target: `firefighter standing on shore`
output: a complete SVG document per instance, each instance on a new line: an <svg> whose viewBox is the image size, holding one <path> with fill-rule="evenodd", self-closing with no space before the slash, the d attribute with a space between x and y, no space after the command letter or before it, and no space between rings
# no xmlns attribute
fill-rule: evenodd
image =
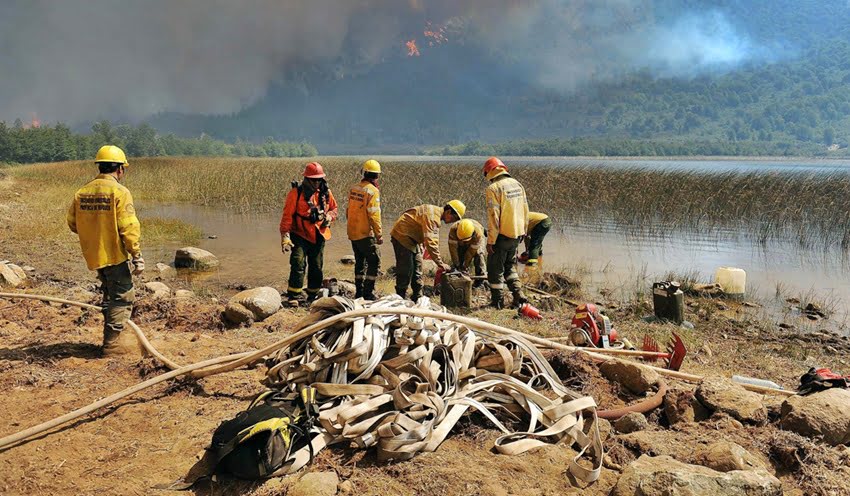
<svg viewBox="0 0 850 496"><path fill-rule="evenodd" d="M487 265L488 279L491 289L491 306L499 309L504 307L503 290L506 284L513 296L512 305L516 307L528 301L522 293L522 286L515 268L518 245L526 234L528 219L528 205L525 190L519 182L511 177L505 164L496 157L491 157L484 163L483 174L489 182L485 192L488 221L487 248Z"/></svg>
<svg viewBox="0 0 850 496"><path fill-rule="evenodd" d="M524 239L525 247L525 251L519 256L519 261L525 264L529 267L536 267L543 253L543 240L551 228L552 224L550 217L546 214L538 212L528 212L528 219L527 234Z"/></svg>
<svg viewBox="0 0 850 496"><path fill-rule="evenodd" d="M347 225L348 237L351 242L355 260L354 268L356 293L355 298L363 297L368 300L376 299L374 292L375 284L380 266L380 254L377 246L383 244L381 217L380 194L378 186L378 178L381 173L381 164L375 160L368 160L362 164L363 177L361 181L350 188L347 211Z"/></svg>
<svg viewBox="0 0 850 496"><path fill-rule="evenodd" d="M309 162L303 173L304 180L300 185L295 181L286 199L280 223L281 247L284 253L291 251L290 260L290 272L286 297L291 301L303 301L302 292L306 267L307 277L307 302L314 300L321 290L323 279L323 253L326 240L331 238L330 224L335 220L338 214L338 205L333 195L328 188L322 166L316 162Z"/></svg>
<svg viewBox="0 0 850 496"><path fill-rule="evenodd" d="M478 221L471 219L464 219L451 227L448 238L449 249L453 267L463 272L468 272L471 263L474 268L474 276L486 276L486 236L484 227ZM475 281L474 287L480 286L484 282L480 279Z"/></svg>
<svg viewBox="0 0 850 496"><path fill-rule="evenodd" d="M391 241L393 245L396 262L396 293L405 298L408 285L412 290L412 300L417 301L422 295L422 244L438 267L447 272L452 268L442 260L439 247L439 230L441 221L447 224L455 223L462 218L466 209L465 205L459 200L451 200L442 208L436 205L425 204L409 209L403 213L395 223L391 232Z"/></svg>
<svg viewBox="0 0 850 496"><path fill-rule="evenodd" d="M77 191L65 218L70 230L78 235L83 255L90 270L96 270L101 284L104 320L102 353L107 356L140 352L139 344L133 331L124 331L124 324L130 317L135 297L132 275L141 274L145 267L140 247L141 230L130 191L119 183L125 176L128 163L124 152L116 146L107 145L100 148L95 158L99 171L97 177Z"/></svg>

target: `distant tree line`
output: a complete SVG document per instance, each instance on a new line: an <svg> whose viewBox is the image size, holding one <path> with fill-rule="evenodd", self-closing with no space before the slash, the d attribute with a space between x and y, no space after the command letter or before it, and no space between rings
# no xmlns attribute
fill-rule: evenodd
<svg viewBox="0 0 850 496"><path fill-rule="evenodd" d="M314 156L318 154L316 147L306 142L299 143L275 141L270 138L261 143L254 143L238 140L234 143L228 143L205 135L195 138L179 137L173 134L160 135L152 126L143 123L137 126L123 125L114 126L108 121L97 122L92 127L90 134L73 133L69 127L61 123L51 126L27 127L19 119L10 127L0 120L0 162L21 163L48 162L93 159L99 147L105 144L111 144L121 147L131 157L152 156L238 156L261 157L293 157Z"/></svg>
<svg viewBox="0 0 850 496"><path fill-rule="evenodd" d="M674 141L623 139L576 138L572 139L524 140L491 144L474 141L459 145L439 147L428 150L428 155L472 155L485 156L489 155L518 156L757 156L817 156L826 154L824 147L809 144L792 142L724 141Z"/></svg>

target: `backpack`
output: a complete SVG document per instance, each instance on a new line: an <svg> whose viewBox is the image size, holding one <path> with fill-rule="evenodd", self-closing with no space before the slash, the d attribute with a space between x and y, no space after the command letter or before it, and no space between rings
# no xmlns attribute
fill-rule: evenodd
<svg viewBox="0 0 850 496"><path fill-rule="evenodd" d="M801 395L805 395L832 388L848 388L849 384L848 377L844 377L831 371L829 368L810 368L810 370L800 378L800 385L797 392Z"/></svg>
<svg viewBox="0 0 850 496"><path fill-rule="evenodd" d="M186 475L170 483L155 485L155 489L184 490L191 488L197 481L208 478L216 474L227 474L241 479L256 480L272 476L289 462L291 456L306 446L309 453L307 464L311 463L314 455L311 432L314 420L318 414L315 403L316 389L308 386L303 388L300 394L287 394L277 391L267 391L260 394L251 402L246 410L237 414L235 418L222 422L214 431L210 448L206 449L202 457L191 467Z"/></svg>

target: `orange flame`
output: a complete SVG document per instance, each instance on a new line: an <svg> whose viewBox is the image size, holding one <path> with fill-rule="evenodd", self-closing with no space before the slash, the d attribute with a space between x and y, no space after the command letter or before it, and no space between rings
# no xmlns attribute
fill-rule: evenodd
<svg viewBox="0 0 850 496"><path fill-rule="evenodd" d="M415 39L411 39L405 43L407 50L407 56L409 57L420 56L420 52L417 46Z"/></svg>
<svg viewBox="0 0 850 496"><path fill-rule="evenodd" d="M28 127L34 128L38 128L41 126L41 122L36 113L32 111L31 115L31 119L30 126Z"/></svg>
<svg viewBox="0 0 850 496"><path fill-rule="evenodd" d="M441 44L448 41L448 39L445 33L446 28L443 26L435 29L430 22L428 22L424 31L423 32L424 36L429 39L429 46L433 47L433 46Z"/></svg>

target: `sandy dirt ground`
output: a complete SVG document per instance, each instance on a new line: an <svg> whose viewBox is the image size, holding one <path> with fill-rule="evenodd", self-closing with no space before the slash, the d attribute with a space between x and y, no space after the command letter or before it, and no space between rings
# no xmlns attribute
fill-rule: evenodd
<svg viewBox="0 0 850 496"><path fill-rule="evenodd" d="M835 448L777 429L775 416L781 399L765 397L773 419L764 427L745 426L720 413L704 421L670 426L661 410L651 413L644 443L633 443L612 432L605 441L607 455L601 480L587 487L575 486L565 473L574 453L569 447L551 446L512 457L496 454L492 448L498 432L476 415L466 418L438 450L401 463L378 463L373 452L351 447L324 449L307 471L333 470L360 495L404 495L411 494L492 495L609 494L626 466L642 454L668 454L683 462L694 462L695 447L720 439L732 440L764 460L782 482L785 494L848 494L848 447ZM243 409L263 388L263 365L198 380L177 379L146 390L85 417L0 452L0 494L106 495L111 494L187 494L152 489L154 485L171 482L184 474L208 444L214 427ZM0 299L0 417L0 436L9 435L82 406L166 371L153 360L100 358L101 318L98 313L41 301ZM850 342L834 334L804 336L763 324L739 304L694 298L686 313L697 329L684 333L691 349L683 370L690 373L729 376L736 373L770 378L788 388L795 387L800 375L815 364L844 370L850 357ZM220 318L227 298L238 288L205 287L195 298L155 300L141 289L133 317L161 352L182 364L262 347L285 336L306 310L289 308L248 327L226 327ZM48 239L42 246L9 236L17 211L28 208L14 195L15 187L6 183L0 190L0 258L37 267L25 291L99 304L93 277L86 272L72 244ZM640 400L602 377L596 365L576 355L557 355L551 359L565 384L593 397L602 408L617 407ZM562 305L546 312L546 318L540 323L517 320L511 310L496 312L473 310L468 314L544 336L563 334L573 313ZM646 324L647 302L610 302L599 296L622 333L638 336L649 331L662 340L673 327ZM200 484L188 492L206 495L250 494L259 496L285 494L298 475L254 483L226 480ZM194 289L188 280L169 281L169 285ZM673 382L671 386L691 389L695 386ZM475 301L482 303L487 295L479 292Z"/></svg>

